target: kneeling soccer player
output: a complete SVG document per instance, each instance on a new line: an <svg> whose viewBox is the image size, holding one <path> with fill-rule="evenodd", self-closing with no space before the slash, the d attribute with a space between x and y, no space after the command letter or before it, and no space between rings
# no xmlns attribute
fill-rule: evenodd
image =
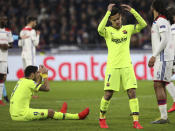
<svg viewBox="0 0 175 131"><path fill-rule="evenodd" d="M29 107L30 103L31 97L34 91L50 91L49 84L47 76L48 78L48 71L44 66L40 66L38 71L38 67L36 66L27 66L24 72L25 77L21 79L17 82L16 86L13 91L11 95L10 106L10 113L12 120L19 121L27 121L44 119L51 118L58 120L63 119L73 119L71 120L83 119L87 116L89 112L89 108L87 108L81 112L76 114L65 113L66 111L67 105L65 102L63 105L61 112L57 112L52 109L33 109ZM42 80L43 78L43 84L41 84ZM34 82L38 82L37 84Z"/></svg>
<svg viewBox="0 0 175 131"><path fill-rule="evenodd" d="M108 125L106 124L105 113L107 112L110 102L110 100L112 96L115 91L119 91L120 86L122 85L124 89L125 91L126 89L129 99L129 104L132 114L134 122L133 123L133 128L142 129L143 127L138 123L139 107L138 100L136 96L136 92L137 84L134 72L132 65L129 51L130 41L131 35L137 33L147 25L143 18L132 8L128 5L125 5L109 4L107 13L106 14L101 22L98 27L98 30L99 34L105 38L107 47L108 47L108 55L107 66L105 76L105 86L104 88L105 92L104 97L102 97L100 105L100 116L99 123L101 128L108 128ZM139 24L133 25L122 25L122 17L121 6L125 10L133 14L136 19L138 23ZM112 26L106 26L108 19L109 19L112 24Z"/></svg>

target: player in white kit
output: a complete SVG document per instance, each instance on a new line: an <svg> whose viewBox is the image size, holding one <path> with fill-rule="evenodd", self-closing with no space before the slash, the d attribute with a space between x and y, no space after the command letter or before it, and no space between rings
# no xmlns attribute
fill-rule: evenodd
<svg viewBox="0 0 175 131"><path fill-rule="evenodd" d="M10 48L12 46L13 40L12 34L10 30L6 28L7 26L7 17L5 16L0 16L0 105L5 105L2 100L2 93L4 85L5 79L6 81L7 72L8 52L8 48Z"/></svg>
<svg viewBox="0 0 175 131"><path fill-rule="evenodd" d="M165 0L154 0L152 4L152 9L154 17L154 21L152 25L151 33L152 43L152 49L153 55L150 59L148 65L149 67L153 67L154 69L154 88L158 104L159 109L161 116L160 118L150 123L155 124L160 124L169 123L167 112L167 101L166 103L167 98L166 94L166 90L165 86L171 81L172 72L174 56L174 44L172 41L171 30L171 26L168 20L169 19L167 13L166 7L167 5Z"/></svg>
<svg viewBox="0 0 175 131"><path fill-rule="evenodd" d="M175 8L171 7L168 9L168 11L171 17L170 24L171 22L171 30L174 46L175 44ZM174 82L170 82L170 83L166 85L166 88L168 91L173 100L173 105L172 106L168 111L168 112L172 112L175 111L175 87L173 83ZM175 70L175 60L173 63L173 72L172 70L174 76Z"/></svg>
<svg viewBox="0 0 175 131"><path fill-rule="evenodd" d="M22 55L23 68L24 70L27 66L32 65L36 65L36 47L37 47L39 43L40 31L36 31L34 28L37 24L37 19L34 17L28 17L27 20L27 26L26 26L21 30L20 34L20 38L21 38L18 43L18 46L22 47L22 52L21 56Z"/></svg>

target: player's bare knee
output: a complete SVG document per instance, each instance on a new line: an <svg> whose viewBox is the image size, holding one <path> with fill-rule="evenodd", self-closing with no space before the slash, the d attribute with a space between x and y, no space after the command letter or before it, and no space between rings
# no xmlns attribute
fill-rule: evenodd
<svg viewBox="0 0 175 131"><path fill-rule="evenodd" d="M106 100L110 100L112 98L113 92L112 90L108 91L105 91L104 99Z"/></svg>
<svg viewBox="0 0 175 131"><path fill-rule="evenodd" d="M128 90L127 91L129 99L137 98L136 97L136 89L133 88Z"/></svg>
<svg viewBox="0 0 175 131"><path fill-rule="evenodd" d="M55 111L52 109L48 109L48 116L49 118L53 118Z"/></svg>

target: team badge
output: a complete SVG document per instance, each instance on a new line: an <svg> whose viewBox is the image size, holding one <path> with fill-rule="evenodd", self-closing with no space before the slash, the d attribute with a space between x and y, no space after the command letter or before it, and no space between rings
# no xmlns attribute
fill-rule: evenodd
<svg viewBox="0 0 175 131"><path fill-rule="evenodd" d="M121 31L125 34L127 34L127 31L125 30Z"/></svg>
<svg viewBox="0 0 175 131"><path fill-rule="evenodd" d="M106 83L106 86L109 87L110 85L110 83Z"/></svg>

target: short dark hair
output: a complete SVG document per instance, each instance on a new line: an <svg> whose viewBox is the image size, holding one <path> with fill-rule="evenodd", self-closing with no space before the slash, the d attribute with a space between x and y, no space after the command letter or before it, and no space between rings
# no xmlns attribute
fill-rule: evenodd
<svg viewBox="0 0 175 131"><path fill-rule="evenodd" d="M112 16L118 13L118 14L122 14L122 9L119 7L115 6L112 8L111 15Z"/></svg>
<svg viewBox="0 0 175 131"><path fill-rule="evenodd" d="M175 15L175 8L174 7L170 7L166 10L168 10L168 13L170 17L170 23L173 24L175 23L173 18Z"/></svg>
<svg viewBox="0 0 175 131"><path fill-rule="evenodd" d="M159 13L166 16L167 14L167 9L166 9L168 4L166 0L154 0L152 3L152 5L153 9L154 9Z"/></svg>
<svg viewBox="0 0 175 131"><path fill-rule="evenodd" d="M32 73L36 73L38 69L38 68L39 67L30 65L26 67L24 71L24 75L25 77L29 77L31 74Z"/></svg>
<svg viewBox="0 0 175 131"><path fill-rule="evenodd" d="M37 18L32 16L28 16L26 20L26 22L27 24L33 21L36 21L37 19Z"/></svg>
<svg viewBox="0 0 175 131"><path fill-rule="evenodd" d="M112 9L111 13L111 17L112 16L118 13L121 14L122 14L122 9L120 5L121 3L118 1L114 0L110 0L110 4L115 4Z"/></svg>

